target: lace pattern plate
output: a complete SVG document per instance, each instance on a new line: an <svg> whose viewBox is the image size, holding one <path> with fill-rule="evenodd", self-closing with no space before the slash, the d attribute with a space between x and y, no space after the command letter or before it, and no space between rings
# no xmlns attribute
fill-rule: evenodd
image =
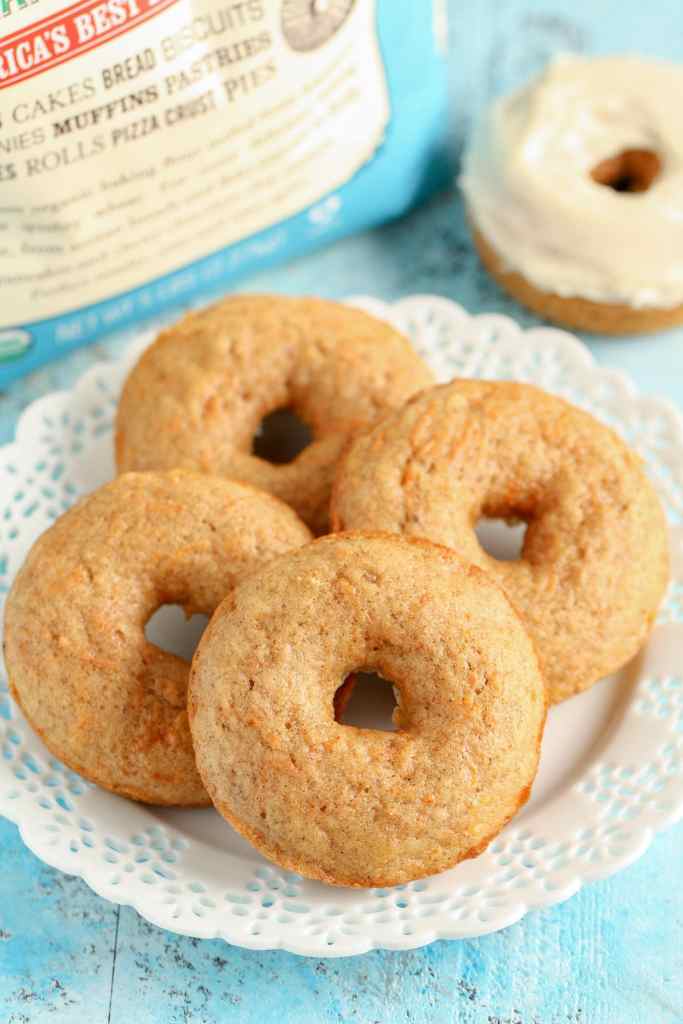
<svg viewBox="0 0 683 1024"><path fill-rule="evenodd" d="M664 400L642 397L623 374L597 367L585 347L567 333L546 327L524 331L503 315L473 317L447 299L417 295L389 306L368 297L352 301L404 329L443 381L455 375L528 380L585 407L620 432L643 456L670 518L674 578L647 647L621 673L551 711L532 800L483 855L441 875L389 890L340 890L304 880L264 861L211 810L179 811L143 807L111 795L82 780L51 757L21 717L0 677L0 812L18 824L24 841L44 862L81 877L103 898L132 905L147 919L169 930L201 937L219 937L248 948L281 948L314 956L358 954L377 947L408 949L442 938L474 936L506 927L534 908L565 900L585 883L616 872L644 853L654 834L683 814L683 426L675 408ZM121 363L98 363L70 391L50 394L33 403L20 418L15 442L0 451L0 606L31 543L73 500L112 477L112 424L117 395L128 366L151 336L138 337Z"/></svg>

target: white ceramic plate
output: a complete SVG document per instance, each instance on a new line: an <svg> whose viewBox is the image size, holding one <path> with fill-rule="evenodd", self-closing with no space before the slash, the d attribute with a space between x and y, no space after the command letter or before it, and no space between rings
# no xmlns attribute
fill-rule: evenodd
<svg viewBox="0 0 683 1024"><path fill-rule="evenodd" d="M596 367L586 349L568 333L546 328L523 331L502 315L472 317L449 300L418 295L391 306L367 298L355 302L406 330L442 380L457 375L528 380L566 397L615 427L644 457L670 518L674 567L672 588L646 649L620 674L550 711L540 769L529 804L483 855L439 876L390 890L338 890L281 871L261 858L212 811L157 810L123 800L84 782L51 757L28 727L5 691L0 696L0 812L18 824L25 843L45 862L84 878L97 894L133 906L149 920L170 930L200 937L217 937L248 948L280 948L317 956L361 953L376 947L413 948L439 938L472 936L506 927L533 908L563 901L587 882L616 872L643 853L655 832L676 820L683 811L683 472L683 430L676 410L665 401L640 397L624 375ZM117 392L130 362L150 338L140 336L124 361L92 367L72 391L51 394L33 403L19 420L16 442L0 451L0 602L34 538L78 496L112 477L112 422ZM156 625L156 638L172 643L177 621L170 615ZM494 530L493 542L506 547L511 537Z"/></svg>

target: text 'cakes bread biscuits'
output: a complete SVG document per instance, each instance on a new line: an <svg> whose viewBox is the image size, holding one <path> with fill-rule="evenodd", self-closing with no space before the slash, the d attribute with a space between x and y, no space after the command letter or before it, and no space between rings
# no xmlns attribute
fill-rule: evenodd
<svg viewBox="0 0 683 1024"><path fill-rule="evenodd" d="M186 712L187 662L147 641L144 628L151 615L163 604L181 604L189 616L195 613L210 615L238 579L272 557L309 541L311 534L291 509L271 496L241 484L192 472L127 473L78 502L35 542L11 589L5 612L5 656L11 692L50 751L75 771L108 789L139 800L157 804L196 805L209 803L195 766Z"/></svg>
<svg viewBox="0 0 683 1024"><path fill-rule="evenodd" d="M668 581L668 535L663 509L637 455L613 431L582 410L529 384L499 381L457 380L421 393L349 446L335 482L331 516L334 529L379 529L423 537L448 546L498 579L525 619L538 650L552 703L585 689L601 677L618 669L639 650L649 632ZM481 517L523 520L528 524L520 559L502 562L487 554L476 539L475 526Z"/></svg>
<svg viewBox="0 0 683 1024"><path fill-rule="evenodd" d="M495 102L475 130L467 151L460 180L476 246L486 268L505 290L541 316L572 327L609 335L653 331L683 322L683 68L675 64L631 55L591 57L563 54L551 61L543 73L523 88Z"/></svg>
<svg viewBox="0 0 683 1024"><path fill-rule="evenodd" d="M536 770L546 709L545 689L534 647L520 619L501 589L478 568L464 564L452 551L421 540L358 533L326 537L278 559L238 585L217 610L193 658L188 706L199 771L218 811L264 855L286 868L336 885L365 886L398 884L445 869L480 852L527 799ZM359 669L379 674L393 684L398 696L394 733L345 725L335 720L333 696L345 679Z"/></svg>
<svg viewBox="0 0 683 1024"><path fill-rule="evenodd" d="M230 298L203 311L192 313L166 331L144 352L125 384L117 415L116 442L117 461L120 471L185 467L246 481L272 493L291 505L317 533L326 530L330 491L336 462L347 439L433 381L431 373L404 336L391 326L359 310L325 300L249 295ZM313 439L290 463L276 465L254 455L251 446L265 416L279 409L292 409L309 428Z"/></svg>

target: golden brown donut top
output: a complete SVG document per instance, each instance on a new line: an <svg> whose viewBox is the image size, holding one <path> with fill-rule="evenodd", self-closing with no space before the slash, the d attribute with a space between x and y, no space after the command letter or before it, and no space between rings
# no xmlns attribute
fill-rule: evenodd
<svg viewBox="0 0 683 1024"><path fill-rule="evenodd" d="M285 867L334 884L364 886L395 884L436 872L480 851L526 799L535 773L545 710L545 691L533 645L502 590L476 567L467 566L452 552L429 543L394 536L351 534L327 537L281 557L238 585L217 610L193 659L188 707L199 770L217 809L265 855ZM374 670L393 683L399 694L395 733L359 728L335 722L333 696L347 675L357 669Z"/></svg>
<svg viewBox="0 0 683 1024"><path fill-rule="evenodd" d="M7 601L5 617L5 655L11 689L32 725L53 753L85 777L119 793L152 803L196 804L209 802L195 768L186 714L187 662L147 641L144 630L149 617L163 604L182 604L187 614L211 614L236 580L276 554L309 541L310 533L291 510L275 498L244 485L194 473L176 472L125 474L80 501L37 540L16 578Z"/></svg>
<svg viewBox="0 0 683 1024"><path fill-rule="evenodd" d="M118 410L116 441L117 462L120 470L183 467L248 481L286 500L318 533L325 528L334 466L345 440L434 379L407 339L390 325L356 309L326 300L247 295L230 298L203 311L192 313L166 331L143 354L126 381ZM290 464L276 465L252 455L252 441L265 415L284 407L291 408L309 426L314 439Z"/></svg>
<svg viewBox="0 0 683 1024"><path fill-rule="evenodd" d="M668 538L663 510L638 457L614 432L583 411L528 384L496 381L457 380L422 393L351 444L335 483L331 515L335 529L369 528L425 537L453 548L464 558L486 569L501 583L531 629L553 702L562 700L623 665L641 646L652 624L668 578ZM491 558L480 546L473 529L480 517L520 518L528 523L521 558L508 563Z"/></svg>

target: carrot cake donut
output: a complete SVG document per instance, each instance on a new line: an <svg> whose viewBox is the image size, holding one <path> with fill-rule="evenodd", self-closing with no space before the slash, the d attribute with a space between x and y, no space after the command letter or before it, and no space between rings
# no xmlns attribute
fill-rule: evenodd
<svg viewBox="0 0 683 1024"><path fill-rule="evenodd" d="M318 534L327 528L329 498L336 461L348 438L406 400L413 392L434 382L431 373L404 336L388 324L358 310L328 300L246 295L232 298L199 312L194 312L164 332L141 357L124 386L117 417L116 452L119 470L167 469L180 466L249 482L285 500ZM295 412L311 431L312 441L291 461L278 465L256 455L252 446L264 417L283 408Z"/></svg>
<svg viewBox="0 0 683 1024"><path fill-rule="evenodd" d="M290 508L271 496L241 484L199 474L173 471L125 474L77 503L35 542L12 587L5 611L5 657L11 692L50 751L82 776L116 793L154 804L199 805L210 803L195 767L186 711L187 662L146 640L145 624L163 604L181 604L188 616L198 612L209 615L240 578L271 557L307 542L311 534Z"/></svg>
<svg viewBox="0 0 683 1024"><path fill-rule="evenodd" d="M506 381L457 380L421 393L353 442L340 465L333 495L331 518L335 530L376 529L423 537L454 549L465 559L486 569L503 587L526 622L535 643L552 702L561 701L621 667L638 651L650 631L668 580L668 532L662 507L637 455L613 431L582 410L531 385ZM515 561L498 561L481 548L474 528L481 517L520 520L528 523L521 556Z"/></svg>
<svg viewBox="0 0 683 1024"><path fill-rule="evenodd" d="M188 706L199 771L218 811L263 854L285 868L328 883L352 886L380 886L401 883L440 871L481 852L526 800L536 771L546 708L545 689L533 644L515 610L493 580L446 549L421 540L361 533L329 536L279 558L237 586L217 610L193 658ZM360 669L377 673L393 684L398 695L394 733L341 724L334 716L334 694L349 674Z"/></svg>
<svg viewBox="0 0 683 1024"><path fill-rule="evenodd" d="M520 90L495 102L476 130L469 145L460 182L477 249L486 268L506 291L543 317L574 328L612 335L653 331L683 322L683 69L680 65L634 56L561 56L552 61L542 75Z"/></svg>

